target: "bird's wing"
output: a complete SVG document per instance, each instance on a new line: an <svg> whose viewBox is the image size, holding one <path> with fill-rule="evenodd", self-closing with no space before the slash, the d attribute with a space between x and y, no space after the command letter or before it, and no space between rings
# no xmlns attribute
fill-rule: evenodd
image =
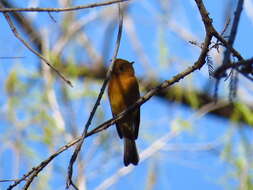
<svg viewBox="0 0 253 190"><path fill-rule="evenodd" d="M133 105L140 97L140 95L138 83L135 77L133 78L131 78L131 85L127 85L131 88L129 89L128 90L127 98L128 104L126 105ZM138 137L139 128L140 122L140 108L136 108L132 114L133 123L134 131L134 139L137 139Z"/></svg>
<svg viewBox="0 0 253 190"><path fill-rule="evenodd" d="M120 126L116 121L116 125L115 123L117 131L120 138L122 139L123 136L121 130L120 131ZM113 114L113 118L114 117L117 115Z"/></svg>
<svg viewBox="0 0 253 190"><path fill-rule="evenodd" d="M139 107L135 113L134 118L134 123L135 135L135 139L139 138L138 137L139 130L140 120L140 109Z"/></svg>

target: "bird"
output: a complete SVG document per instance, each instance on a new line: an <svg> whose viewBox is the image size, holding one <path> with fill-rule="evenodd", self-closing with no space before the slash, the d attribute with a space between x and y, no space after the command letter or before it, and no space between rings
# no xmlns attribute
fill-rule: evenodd
<svg viewBox="0 0 253 190"><path fill-rule="evenodd" d="M133 65L134 62L130 62L126 60L117 58L113 66L111 76L109 80L108 89L108 95L111 109L113 117L125 110L130 106L134 104L140 97L139 87L137 79L135 76ZM122 118L116 122L116 126L117 132L120 138L124 140L124 165L127 166L130 164L137 165L139 161L139 157L135 141L138 137L140 121L140 107L137 108L130 112Z"/></svg>

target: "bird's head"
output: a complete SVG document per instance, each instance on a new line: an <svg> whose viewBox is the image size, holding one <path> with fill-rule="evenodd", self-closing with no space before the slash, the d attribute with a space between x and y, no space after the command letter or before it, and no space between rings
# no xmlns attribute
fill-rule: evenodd
<svg viewBox="0 0 253 190"><path fill-rule="evenodd" d="M116 59L115 62L113 69L113 74L120 75L134 75L134 70L133 66L132 66L134 62L130 62L126 60L122 59Z"/></svg>

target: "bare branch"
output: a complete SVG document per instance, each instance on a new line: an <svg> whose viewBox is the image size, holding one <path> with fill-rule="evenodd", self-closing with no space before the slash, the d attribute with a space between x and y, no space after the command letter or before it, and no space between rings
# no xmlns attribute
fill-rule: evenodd
<svg viewBox="0 0 253 190"><path fill-rule="evenodd" d="M5 180L0 180L0 183L11 182L15 182L16 180L11 179L7 179Z"/></svg>
<svg viewBox="0 0 253 190"><path fill-rule="evenodd" d="M243 60L243 58L240 54L239 52L229 45L229 44L217 31L213 26L212 24L212 20L209 16L209 14L206 9L202 1L203 0L195 0L196 3L199 9L203 22L205 26L206 31L210 32L212 36L215 36L226 48L230 49L231 53L236 57L239 59L237 60Z"/></svg>
<svg viewBox="0 0 253 190"><path fill-rule="evenodd" d="M215 72L214 74L215 76L219 76L222 73L231 68L239 68L241 66L246 66L253 65L253 58L247 60L243 60L236 62L228 63L220 66Z"/></svg>
<svg viewBox="0 0 253 190"><path fill-rule="evenodd" d="M215 36L223 45L224 46L229 49L230 49L231 53L240 61L241 60L243 60L243 58L241 54L239 52L229 45L227 41L213 28L214 29L213 32L213 36Z"/></svg>
<svg viewBox="0 0 253 190"><path fill-rule="evenodd" d="M244 0L238 0L237 8L235 14L235 18L234 16L232 28L229 36L228 44L231 48L232 47L237 33L237 29L239 24L241 13L243 8L243 4ZM223 64L227 64L229 62L230 58L230 52L231 52L229 48L227 48L224 54Z"/></svg>
<svg viewBox="0 0 253 190"><path fill-rule="evenodd" d="M85 5L78 6L65 8L31 8L1 8L0 6L0 12L6 13L9 12L60 12L75 11L84 9L97 7L104 6L105 6L122 2L130 1L128 0L112 0L110 1L106 1L98 3L94 3Z"/></svg>

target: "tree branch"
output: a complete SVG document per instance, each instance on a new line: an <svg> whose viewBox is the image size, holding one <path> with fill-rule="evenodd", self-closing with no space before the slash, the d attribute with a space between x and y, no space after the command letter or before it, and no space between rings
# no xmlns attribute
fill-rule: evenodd
<svg viewBox="0 0 253 190"><path fill-rule="evenodd" d="M215 72L214 74L217 76L218 76L222 73L226 71L227 69L234 68L239 68L241 66L248 66L253 65L253 58L250 58L250 59L238 61L239 62L234 62L221 65Z"/></svg>
<svg viewBox="0 0 253 190"><path fill-rule="evenodd" d="M238 0L237 8L235 14L235 16L233 20L232 28L230 33L228 42L228 46L233 47L233 44L237 33L237 29L238 27L241 14L243 8L243 4L244 0ZM227 48L224 54L223 65L228 63L230 59L230 52L231 52L229 48Z"/></svg>
<svg viewBox="0 0 253 190"><path fill-rule="evenodd" d="M23 14L19 12L13 12L9 14L20 27L20 29L24 31L29 38L33 44L34 47L36 47L36 50L41 53L42 43L42 38L38 30L36 30L36 26L34 26L32 22ZM5 8L12 8L13 6L9 0L2 0L1 2Z"/></svg>
<svg viewBox="0 0 253 190"><path fill-rule="evenodd" d="M6 13L9 12L60 12L75 11L84 9L97 7L104 6L105 6L122 2L130 1L128 0L112 0L110 1L106 1L98 3L94 3L85 5L78 6L65 8L31 8L1 8L0 6L0 12Z"/></svg>

